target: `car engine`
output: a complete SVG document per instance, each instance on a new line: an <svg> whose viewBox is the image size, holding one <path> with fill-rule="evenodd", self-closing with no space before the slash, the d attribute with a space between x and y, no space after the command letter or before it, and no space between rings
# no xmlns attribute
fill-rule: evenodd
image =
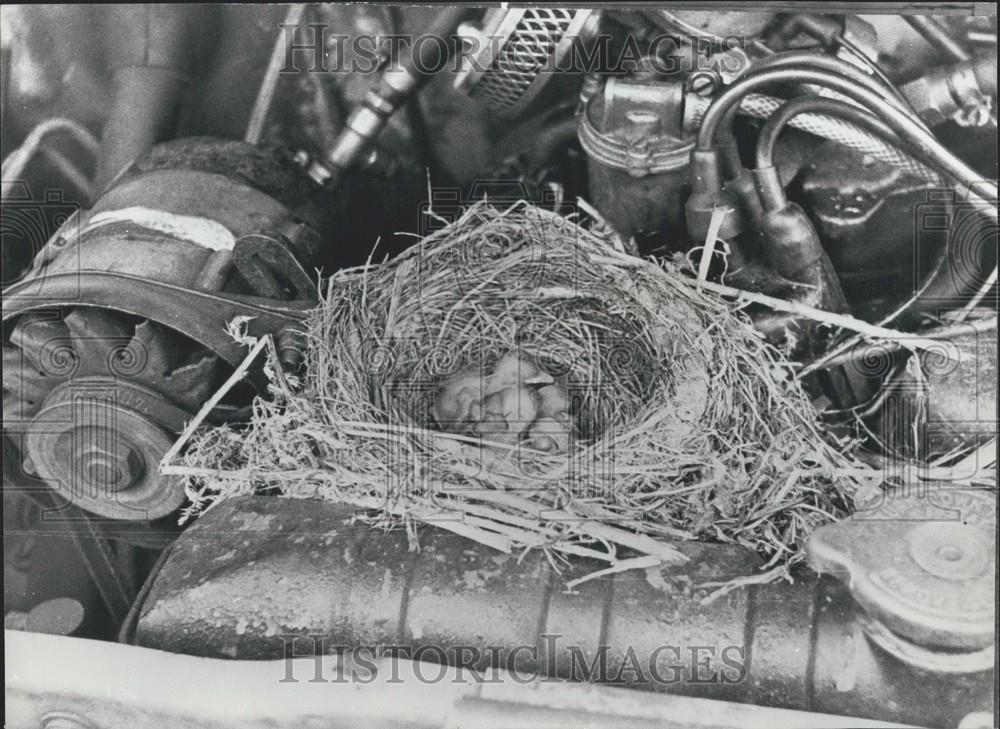
<svg viewBox="0 0 1000 729"><path fill-rule="evenodd" d="M7 726L70 729L128 727L479 727L548 726L781 727L910 726L973 729L995 726L997 187L997 30L995 5L926 3L824 4L669 3L586 7L329 4L5 5L2 10L3 485ZM524 204L588 223L631 256L678 266L698 287L728 300L789 363L830 435L891 483L893 496L814 532L786 580L757 580L766 560L742 545L706 538L676 542L686 561L670 573L596 568L588 557L554 559L544 550L499 554L449 528L421 525L419 550L407 529L373 529L354 506L255 492L215 503L194 518L191 482L168 467L197 426L241 429L273 393L274 378L303 378L304 322L327 294L331 275L394 260L479 203L501 209ZM273 349L268 366L246 357L253 343Z"/></svg>

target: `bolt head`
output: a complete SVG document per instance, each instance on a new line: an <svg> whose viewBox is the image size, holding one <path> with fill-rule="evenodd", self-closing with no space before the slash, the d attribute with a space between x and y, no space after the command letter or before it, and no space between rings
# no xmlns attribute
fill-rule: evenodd
<svg viewBox="0 0 1000 729"><path fill-rule="evenodd" d="M88 486L119 491L133 486L143 474L145 465L143 457L119 432L101 427L85 427L70 437L78 443L79 453L74 459L77 465L77 472Z"/></svg>
<svg viewBox="0 0 1000 729"><path fill-rule="evenodd" d="M692 74L689 83L689 87L692 92L699 96L710 96L715 90L717 83L717 77L715 73L707 71L700 71Z"/></svg>

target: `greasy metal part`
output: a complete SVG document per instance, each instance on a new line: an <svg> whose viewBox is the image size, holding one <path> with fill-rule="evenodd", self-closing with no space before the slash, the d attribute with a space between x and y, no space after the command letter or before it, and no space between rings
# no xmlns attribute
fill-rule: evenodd
<svg viewBox="0 0 1000 729"><path fill-rule="evenodd" d="M866 640L862 625L867 618L836 580L798 573L794 584L780 583L738 590L705 605L706 583L755 573L757 560L741 548L695 543L679 544L692 561L683 568L634 571L592 579L567 592L566 582L603 566L583 559L555 569L541 554L503 555L439 529L419 531L420 551L411 551L403 531L383 532L353 521L351 509L314 501L245 496L225 501L201 517L175 542L136 610L136 626L124 629L139 645L199 656L262 660L280 658L295 635L297 649L312 655L352 647L395 646L402 652L430 651L436 661L484 670L496 666L643 690L839 714L943 728L955 726L967 712L992 708L992 672L939 674L917 669Z"/></svg>
<svg viewBox="0 0 1000 729"><path fill-rule="evenodd" d="M430 69L442 67L444 59L433 55L434 51L441 52L441 47L434 43L415 41L411 45L411 53L402 59L393 59L390 66L384 71L377 88L366 95L363 102L351 115L332 149L326 152L322 160L314 161L306 171L313 181L330 189L335 189L342 183L344 174L361 160L385 126L389 118L415 94L431 78ZM449 41L459 25L473 10L465 7L442 8L423 37L444 41L446 51L450 50Z"/></svg>
<svg viewBox="0 0 1000 729"><path fill-rule="evenodd" d="M821 579L817 585L813 631L815 643L825 649L817 652L810 671L812 706L817 711L852 713L867 716L897 717L896 721L943 729L952 729L971 711L994 712L993 684L994 670L962 674L932 672L911 665L873 643L866 633L865 626L869 618L859 609L851 615L837 607L850 599L847 586L833 579Z"/></svg>
<svg viewBox="0 0 1000 729"><path fill-rule="evenodd" d="M771 36L774 42L785 48L795 47L798 40L805 36L818 42L829 52L879 79L884 85L884 91L898 97L898 92L876 63L878 38L877 32L869 23L854 15L832 16L814 13L795 13L788 16Z"/></svg>
<svg viewBox="0 0 1000 729"><path fill-rule="evenodd" d="M862 125L879 129L879 123L872 123L868 117L859 113L856 107L831 99L802 97L787 102L765 123L758 138L753 176L760 205L760 247L765 257L782 278L817 289L822 309L844 312L849 308L838 279L814 225L802 207L789 199L785 192L785 184L774 164L773 153L778 137L789 121L799 114L808 111L835 112Z"/></svg>
<svg viewBox="0 0 1000 729"><path fill-rule="evenodd" d="M862 628L866 637L872 644L918 670L940 674L972 674L993 670L995 663L995 653L993 644L978 649L962 651L923 646L906 639L895 633L878 620L870 619L862 622Z"/></svg>
<svg viewBox="0 0 1000 729"><path fill-rule="evenodd" d="M847 307L842 289L816 230L804 210L785 195L778 169L771 162L770 155L758 156L759 167L752 174L744 168L735 143L718 143L707 149L694 149L691 155L691 193L685 203L687 230L692 245L699 245L710 233L725 241L729 253L723 278L726 284L830 311L843 312ZM756 327L771 343L786 347L793 357L804 354L814 347L825 335L815 322L760 306L748 310ZM768 149L767 139L774 139L775 125L781 126L785 114L779 112L765 125L757 152ZM717 219L719 211L725 211L722 224L713 230L712 221Z"/></svg>
<svg viewBox="0 0 1000 729"><path fill-rule="evenodd" d="M270 229L280 231L293 220L290 197L307 188L294 185L295 177L269 154L239 142L197 139L181 140L158 147L134 166L134 170L80 218L68 221L36 259L32 274L5 291L4 321L24 311L83 303L127 312L165 324L185 334L192 330L194 339L233 362L240 361L239 347L226 335L224 317L233 318L244 305L248 316L261 316L279 329L298 318L299 309L239 294L223 295L217 291L227 285L225 246L242 236ZM193 290L214 283L211 291ZM129 252L123 256L123 237Z"/></svg>
<svg viewBox="0 0 1000 729"><path fill-rule="evenodd" d="M520 564L516 558L484 552L440 529L422 533L420 553L410 553L404 532L383 534L351 521L351 510L319 502L249 498L222 503L190 527L167 559L140 612L136 634L139 644L199 654L262 658L282 654L282 633L319 632L349 643L389 643L395 639L415 645L468 638L478 645L537 645L540 632L563 635L588 650L606 639L614 657L628 645L612 635L632 637L642 625L651 638L675 639L681 647L709 642L715 647L707 658L711 670L723 671L721 634L742 636L741 616L746 610L746 595L734 594L707 606L676 604L669 607L675 627L673 636L660 636L663 614L657 607L663 598L640 572L617 580L618 602L612 607L609 580L595 580L579 585L578 594L563 594L562 583L587 571L590 564L570 566L557 575L542 554L528 554ZM741 549L690 544L687 582L713 574L751 573L757 561ZM196 607L191 601L185 576L192 559L204 561L206 549L214 554L209 570L221 579L203 584L204 602ZM314 592L323 600L287 601L283 591L302 595ZM217 553L213 546L222 535L238 549ZM261 589L275 580L285 586L280 592ZM215 606L224 591L229 593L228 607ZM218 608L220 621L204 619ZM237 592L256 599L231 600ZM724 567L717 563L723 556L730 558ZM678 666L676 673L692 671Z"/></svg>
<svg viewBox="0 0 1000 729"><path fill-rule="evenodd" d="M869 616L907 642L954 651L973 651L991 646L994 642L996 559L996 496L983 491L965 491L941 482L899 493L887 493L876 506L858 511L850 521L820 528L809 538L808 561L816 571L833 574L848 586L851 593Z"/></svg>
<svg viewBox="0 0 1000 729"><path fill-rule="evenodd" d="M24 314L9 331L9 339L4 348L4 427L7 434L25 433L24 455L33 471L49 481L49 485L97 514L145 521L166 515L178 506L184 495L178 483L158 478L146 459L163 453L197 404L210 394L214 362L207 354L183 348L183 339L146 321L136 325L118 312L76 305L64 314L56 309ZM179 360L182 349L193 357Z"/></svg>
<svg viewBox="0 0 1000 729"><path fill-rule="evenodd" d="M46 275L43 279L25 281L5 291L4 303L4 319L30 311L72 305L82 299L99 308L109 308L149 319L179 331L214 352L231 365L237 366L245 355L245 348L226 334L226 325L238 316L254 317L247 324L250 336L259 336L298 324L304 319L310 306L309 302L280 302L253 296L213 293L122 273L109 273L88 270L77 274L69 272Z"/></svg>
<svg viewBox="0 0 1000 729"><path fill-rule="evenodd" d="M822 258L814 262L805 272L813 283L802 283L784 278L774 267L771 262L759 254L742 261L740 266L724 276L724 283L740 289L762 293L769 296L795 302L818 309L836 310L843 306L843 295L828 262ZM822 342L827 333L813 322L789 313L775 311L767 306L751 305L746 309L756 329L763 334L768 341L777 346L790 347L791 357L801 356ZM789 340L789 332L794 332L795 342Z"/></svg>
<svg viewBox="0 0 1000 729"><path fill-rule="evenodd" d="M94 514L137 522L156 521L177 509L185 498L179 479L161 477L155 467L185 423L212 393L219 377L219 358L235 366L244 358L243 347L228 334L227 327L236 317L252 317L251 330L259 334L277 332L299 321L316 285L300 266L293 293L298 302L284 304L284 292L267 291L274 299L242 295L249 287L234 269L236 243L270 231L291 261L308 260L319 248L317 231L285 203L294 204L294 175L266 152L243 143L198 139L162 145L133 166L90 209L68 220L39 253L28 276L4 292L4 427L7 432L27 434L25 458L52 487ZM251 383L263 388L261 371L250 373Z"/></svg>
<svg viewBox="0 0 1000 729"><path fill-rule="evenodd" d="M765 200L761 223L762 236L761 249L764 259L774 270L779 278L813 290L819 309L843 313L849 309L839 281L814 227L802 207L785 199L773 207L762 192L761 198ZM761 172L775 172L774 167L754 170L760 191ZM775 187L781 190L779 182Z"/></svg>
<svg viewBox="0 0 1000 729"><path fill-rule="evenodd" d="M709 152L720 128L725 129L731 126L732 118L744 95L773 83L797 80L819 84L864 105L890 127L904 143L949 181L951 187L964 196L980 218L980 222L995 228L997 221L997 187L994 181L984 181L978 173L930 134L914 116L894 105L884 103L884 97L834 71L798 63L793 53L781 59L781 67L772 67L742 79L728 89L712 103L700 125L695 151ZM996 264L983 263L989 252L987 248L966 266L968 276L973 278L973 287L965 293L970 297L962 312L963 317L996 285Z"/></svg>
<svg viewBox="0 0 1000 729"><path fill-rule="evenodd" d="M982 126L989 120L991 111L995 111L997 94L997 55L995 50L976 57L964 60L949 66L938 68L902 86L901 91L924 121L931 126L937 126L949 120L965 125Z"/></svg>
<svg viewBox="0 0 1000 729"><path fill-rule="evenodd" d="M193 729L356 729L363 727L394 729L524 728L551 729L652 726L670 729L837 729L845 725L875 729L900 726L854 718L775 709L685 697L645 695L640 702L634 693L618 688L546 681L500 669L478 678L467 670L391 657L363 663L335 657L261 661L208 660L123 645L5 630L6 727L16 729L113 729L189 727ZM102 666L101 671L80 671L79 666Z"/></svg>
<svg viewBox="0 0 1000 729"><path fill-rule="evenodd" d="M841 281L853 300L864 300L874 294L884 295L898 292L902 296L912 292L913 282L931 269L934 259L944 245L944 231L934 229L913 220L934 196L937 186L900 168L855 152L845 151L828 142L819 145L800 174L799 181L803 197Z"/></svg>
<svg viewBox="0 0 1000 729"><path fill-rule="evenodd" d="M106 517L130 520L149 521L165 516L178 508L184 500L183 486L179 479L158 477L156 465L190 417L189 413L173 405L157 392L129 382L105 377L76 378L54 389L45 399L28 432L27 452L38 474L55 490L88 511Z"/></svg>
<svg viewBox="0 0 1000 729"><path fill-rule="evenodd" d="M233 252L233 263L253 291L261 297L279 300L316 300L318 296L317 273L309 274L309 263L315 260L319 250L319 238L314 229L309 226L298 223L287 223L278 229L248 234L236 241Z"/></svg>
<svg viewBox="0 0 1000 729"><path fill-rule="evenodd" d="M564 8L505 8L490 9L484 19L482 29L471 41L476 44L473 52L466 57L465 66L455 80L455 88L469 95L501 118L512 118L525 110L538 96L556 73L567 70L565 59L579 36L585 38L593 31L598 15L593 10Z"/></svg>
<svg viewBox="0 0 1000 729"><path fill-rule="evenodd" d="M768 67L744 77L713 101L701 123L696 142L696 150L710 150L721 131L730 132L734 116L744 96L772 84L798 81L811 83L837 93L856 103L866 106L867 110L891 128L902 142L943 177L947 178L953 188L966 195L970 202L988 220L995 225L997 221L997 184L992 181L983 181L976 171L937 140L915 116L893 103L885 103L886 97L876 89L858 82L853 76L858 72L849 65L834 59L816 65L808 54L790 54L766 60ZM844 73L850 67L851 73Z"/></svg>
<svg viewBox="0 0 1000 729"><path fill-rule="evenodd" d="M883 304L916 297L896 315L924 313L934 317L947 308L960 308L970 303L970 295L983 285L985 272L996 265L996 229L961 197L898 168L855 153L835 153L832 143L818 147L799 179L804 198L846 291L855 302L883 298ZM870 244L874 239L881 243L877 247Z"/></svg>
<svg viewBox="0 0 1000 729"><path fill-rule="evenodd" d="M589 97L578 116L578 137L587 156L591 200L608 222L626 239L638 234L650 234L677 230L683 219L682 209L684 193L688 188L687 171L694 138L681 132L681 113L684 91L682 84L613 78L607 80L602 90Z"/></svg>
<svg viewBox="0 0 1000 729"><path fill-rule="evenodd" d="M693 141L681 132L679 114L683 104L683 86L679 84L638 80L624 80L611 77L604 84L602 93L598 92L589 98L579 120L579 138L586 152L604 165L625 171L635 177L674 171L689 154Z"/></svg>

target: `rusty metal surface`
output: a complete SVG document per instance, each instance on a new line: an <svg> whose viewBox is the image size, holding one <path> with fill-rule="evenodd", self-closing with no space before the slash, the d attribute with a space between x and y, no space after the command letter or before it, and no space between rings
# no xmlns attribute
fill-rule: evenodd
<svg viewBox="0 0 1000 729"><path fill-rule="evenodd" d="M701 601L709 592L702 584L754 573L756 559L739 549L696 543L682 545L692 561L681 571L632 571L584 582L568 592L566 582L602 566L582 560L563 566L558 574L540 553L519 558L496 553L442 530L422 529L419 552L410 552L404 532L385 533L351 521L351 510L325 503L246 496L221 503L188 529L165 558L138 610L133 639L137 644L192 655L246 659L278 658L290 645L296 655L335 652L346 647L402 651L402 655L481 669L492 666L652 691L806 710L819 710L936 727L953 727L966 712L992 708L992 672L964 676L916 675L911 667L872 644L861 630L864 615L836 581L806 573L795 582L738 590L706 606Z"/></svg>

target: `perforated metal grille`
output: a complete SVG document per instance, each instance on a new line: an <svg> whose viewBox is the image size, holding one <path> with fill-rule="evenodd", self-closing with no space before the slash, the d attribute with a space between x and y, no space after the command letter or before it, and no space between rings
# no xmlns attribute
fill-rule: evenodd
<svg viewBox="0 0 1000 729"><path fill-rule="evenodd" d="M525 10L523 16L497 54L493 64L481 77L471 90L470 95L500 115L508 115L522 108L536 95L541 85L531 88L540 74L554 71L556 50L561 40L565 37L578 10L557 8L536 8Z"/></svg>

